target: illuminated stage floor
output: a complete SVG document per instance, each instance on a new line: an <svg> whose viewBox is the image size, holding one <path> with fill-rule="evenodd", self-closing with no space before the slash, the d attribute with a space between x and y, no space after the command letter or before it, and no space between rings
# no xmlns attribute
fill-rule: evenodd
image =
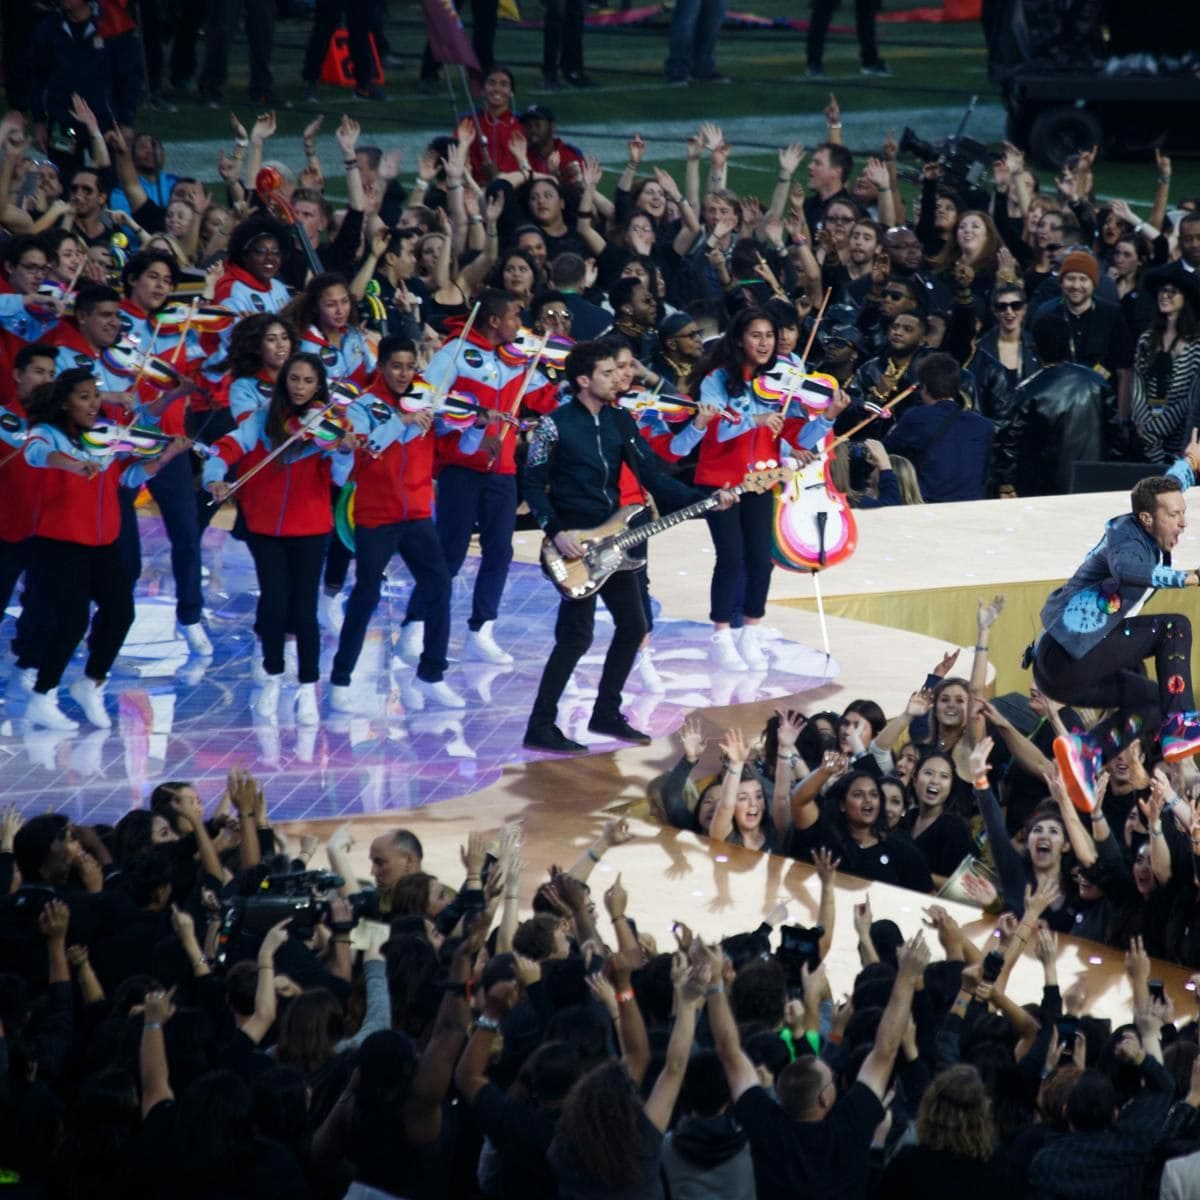
<svg viewBox="0 0 1200 1200"><path fill-rule="evenodd" d="M166 779L191 779L206 798L218 793L226 771L235 764L270 777L270 811L275 820L331 818L421 807L496 784L503 768L537 757L521 747L529 707L551 643L557 594L532 564L514 561L495 635L518 659L512 668L453 661L446 680L468 700L466 710L417 709L411 673L394 655L393 643L407 602L410 581L397 558L352 683L363 715L324 717L319 727L298 727L290 715L294 688L285 686L277 726L253 718L250 705L256 689L250 671L259 654L253 630L256 579L246 547L217 528L205 534L207 624L216 650L212 661L188 659L185 642L175 636L173 590L165 535L157 518L141 518L144 568L137 592L137 618L108 687L111 731L98 731L83 723L77 733L30 731L21 719L22 700L4 698L0 720L0 765L6 798L31 814L49 804L82 822L110 822L144 801L155 784ZM675 731L691 710L765 701L822 687L838 676L838 662L783 637L768 642L769 672L713 676L707 662L709 626L678 618L659 620L654 633L654 657L666 691L647 693L633 678L626 692L626 715L656 738ZM615 750L622 744L598 739L585 730L612 623L600 606L595 644L577 673L578 691L563 698L559 721L565 732L599 750ZM477 560L470 556L454 588L451 659L461 647ZM708 588L708 563L692 571L661 567L656 577L651 559L652 582L661 595ZM63 711L82 719L64 687L81 671L82 653L68 670L60 695ZM337 639L325 634L321 669L325 679ZM536 546L535 534L517 535L518 551ZM0 632L10 637L11 618Z"/></svg>

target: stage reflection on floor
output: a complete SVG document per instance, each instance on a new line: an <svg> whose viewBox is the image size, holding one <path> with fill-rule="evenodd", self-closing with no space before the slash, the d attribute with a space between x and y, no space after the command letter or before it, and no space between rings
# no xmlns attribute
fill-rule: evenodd
<svg viewBox="0 0 1200 1200"><path fill-rule="evenodd" d="M512 667L459 661L477 559L469 558L455 585L448 682L468 700L462 711L424 707L410 685L414 673L396 657L396 641L411 586L399 559L395 560L352 683L360 715L330 715L323 695L320 726L298 726L290 715L295 686L285 687L277 725L252 717L253 667L260 654L253 630L257 583L246 547L218 528L207 531L204 542L206 619L215 648L212 659L192 659L175 631L173 591L166 540L157 518L141 518L144 568L137 592L137 618L108 686L112 730L92 730L65 692L82 667L82 653L68 670L60 696L63 710L82 723L76 734L30 730L22 719L24 696L10 685L0 716L0 769L4 798L29 814L51 806L80 822L110 822L145 801L154 785L168 779L192 780L207 800L218 792L227 770L236 765L270 776L271 817L278 820L335 817L422 806L469 793L493 784L504 767L536 756L521 747L529 706L552 641L557 594L536 568L514 562L495 634L516 658ZM632 723L657 737L674 732L691 710L763 700L803 692L837 677L837 662L779 636L767 641L768 672L714 675L708 664L709 627L695 622L659 619L653 634L654 659L663 687L651 692L634 676L626 692L625 712ZM593 645L560 709L560 724L568 735L602 751L619 747L586 731L611 624L601 606ZM654 592L707 588L711 559L696 562L695 569L656 576L650 556ZM337 638L323 633L322 676L326 676ZM0 629L6 641L11 635L11 614Z"/></svg>

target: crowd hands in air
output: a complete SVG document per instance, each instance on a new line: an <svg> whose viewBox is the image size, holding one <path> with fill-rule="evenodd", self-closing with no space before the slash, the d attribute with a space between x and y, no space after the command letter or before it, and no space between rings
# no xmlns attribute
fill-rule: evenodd
<svg viewBox="0 0 1200 1200"><path fill-rule="evenodd" d="M0 818L0 1166L21 1195L48 1199L91 1191L177 1197L521 1197L693 1195L723 1200L818 1194L851 1198L927 1195L930 1178L949 1178L983 1196L1139 1196L1188 1196L1200 1141L1199 1026L1150 974L1151 922L1129 944L1130 1020L1118 1026L1090 1014L1088 976L1059 981L1058 931L1072 879L1060 869L1061 821L1048 814L1030 837L1053 841L1055 854L1036 856L1020 895L978 946L937 903L908 931L872 916L870 896L855 906L851 930L836 931L835 877L863 833L859 815L887 807L876 784L847 806L849 839L830 834L814 852L817 926L793 926L784 900L751 932L716 928L711 914L672 924L673 946L655 942L621 879L621 849L638 836L622 818L609 819L570 867L531 881L519 825L469 833L457 890L425 871L421 842L405 828L382 833L369 846L371 883L355 879L353 825L320 839L272 828L268 784L236 770L210 813L190 784L170 782L114 826L80 826L55 813ZM817 760L812 774L845 772L844 758L879 748L857 710L843 723L837 763ZM860 966L851 986L835 995L824 960L839 935L857 946ZM946 690L966 687L947 675L936 704L914 704L953 741L960 732ZM784 757L826 718L780 714L777 738ZM1009 973L1027 950L1044 972L1042 995L1017 995ZM711 816L751 835L752 804L722 796ZM722 742L732 765L749 750L734 730ZM982 740L971 765L982 772L990 745ZM687 729L688 753L704 750L698 730ZM1153 823L1166 788L1145 805ZM929 790L925 761L909 771ZM593 891L598 863L609 886ZM879 831L894 849L902 834Z"/></svg>

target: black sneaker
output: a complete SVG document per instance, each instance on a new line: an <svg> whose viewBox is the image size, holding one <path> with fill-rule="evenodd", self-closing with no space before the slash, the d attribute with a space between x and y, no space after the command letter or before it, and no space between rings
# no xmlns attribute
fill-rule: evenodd
<svg viewBox="0 0 1200 1200"><path fill-rule="evenodd" d="M684 88L689 86L690 80L685 77L671 77L667 76L666 82L669 87L680 88Z"/></svg>
<svg viewBox="0 0 1200 1200"><path fill-rule="evenodd" d="M380 102L388 100L387 94L378 86L373 84L364 89L355 88L352 94L353 101L365 101Z"/></svg>
<svg viewBox="0 0 1200 1200"><path fill-rule="evenodd" d="M604 718L593 716L589 722L588 727L590 732L624 741L645 745L650 744L652 740L650 736L636 729L629 724L619 713L616 717Z"/></svg>
<svg viewBox="0 0 1200 1200"><path fill-rule="evenodd" d="M587 747L566 737L556 725L545 727L527 727L523 742L525 749L549 751L553 753L570 754L588 753Z"/></svg>
<svg viewBox="0 0 1200 1200"><path fill-rule="evenodd" d="M540 90L556 92L561 91L563 86L559 81L556 75L542 75L540 85Z"/></svg>
<svg viewBox="0 0 1200 1200"><path fill-rule="evenodd" d="M695 82L710 84L729 84L733 82L732 77L719 72L709 75L692 77Z"/></svg>
<svg viewBox="0 0 1200 1200"><path fill-rule="evenodd" d="M582 89L591 88L597 86L593 80L585 74L581 72L566 72L563 77L566 83L573 87Z"/></svg>
<svg viewBox="0 0 1200 1200"><path fill-rule="evenodd" d="M806 68L804 78L814 80L826 80L828 77L823 65L819 63L813 64L810 63Z"/></svg>
<svg viewBox="0 0 1200 1200"><path fill-rule="evenodd" d="M211 110L220 110L223 106L221 95L219 91L212 91L200 90L197 95L197 99L201 106L205 107Z"/></svg>
<svg viewBox="0 0 1200 1200"><path fill-rule="evenodd" d="M860 74L864 76L891 77L893 73L886 63L881 59L875 63L870 65L865 65L860 68Z"/></svg>

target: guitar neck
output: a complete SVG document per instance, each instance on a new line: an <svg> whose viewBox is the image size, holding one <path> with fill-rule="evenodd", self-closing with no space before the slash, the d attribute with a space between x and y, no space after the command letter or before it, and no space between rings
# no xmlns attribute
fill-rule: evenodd
<svg viewBox="0 0 1200 1200"><path fill-rule="evenodd" d="M720 501L717 492L708 497L637 528L625 531L614 538L614 545L623 550L627 550L644 542L653 536L687 520L705 513L717 507ZM745 490L743 486L739 485L725 490L739 496Z"/></svg>

